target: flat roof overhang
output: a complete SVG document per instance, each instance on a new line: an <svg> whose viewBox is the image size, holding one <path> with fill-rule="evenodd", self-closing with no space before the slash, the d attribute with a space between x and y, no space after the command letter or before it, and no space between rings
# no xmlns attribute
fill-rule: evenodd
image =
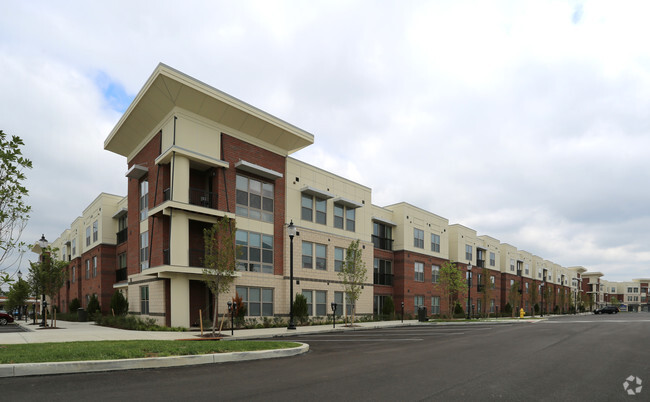
<svg viewBox="0 0 650 402"><path fill-rule="evenodd" d="M187 75L164 64L160 63L145 84L104 142L105 149L120 155L128 157L152 131L156 129L167 115L176 107L184 109L277 147L288 155L314 143L313 135L263 111Z"/></svg>

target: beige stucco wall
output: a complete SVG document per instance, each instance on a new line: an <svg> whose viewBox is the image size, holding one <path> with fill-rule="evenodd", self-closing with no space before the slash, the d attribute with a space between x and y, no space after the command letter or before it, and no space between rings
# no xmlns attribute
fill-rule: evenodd
<svg viewBox="0 0 650 402"><path fill-rule="evenodd" d="M478 236L478 245L482 248L486 250L486 260L485 265L488 269L497 271L501 271L501 258L500 241L487 235ZM495 262L494 266L490 265L490 253L494 253L494 258Z"/></svg>
<svg viewBox="0 0 650 402"><path fill-rule="evenodd" d="M139 274L137 275L132 275L129 279L128 291L129 311L138 314L142 318L154 318L159 325L165 325L165 320L164 315L145 315L141 314L140 288L143 286L149 286L149 313L165 313L164 281L158 280L151 276ZM186 310L183 316L187 317L188 324L184 325L178 322L174 323L174 318L172 315L172 326L188 326L189 322L189 317Z"/></svg>
<svg viewBox="0 0 650 402"><path fill-rule="evenodd" d="M449 252L449 225L448 220L442 217L406 203L399 203L393 205L385 206L386 209L393 211L393 221L398 225L393 229L394 245L394 250L404 250L445 259L450 259ZM414 247L414 228L421 229L424 233L424 249ZM431 251L431 234L433 233L440 236L440 252Z"/></svg>

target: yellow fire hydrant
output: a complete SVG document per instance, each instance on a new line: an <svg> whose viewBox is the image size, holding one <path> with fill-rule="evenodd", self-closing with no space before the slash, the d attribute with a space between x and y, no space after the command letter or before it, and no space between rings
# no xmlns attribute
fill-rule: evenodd
<svg viewBox="0 0 650 402"><path fill-rule="evenodd" d="M524 318L525 313L523 308L520 308L520 318Z"/></svg>

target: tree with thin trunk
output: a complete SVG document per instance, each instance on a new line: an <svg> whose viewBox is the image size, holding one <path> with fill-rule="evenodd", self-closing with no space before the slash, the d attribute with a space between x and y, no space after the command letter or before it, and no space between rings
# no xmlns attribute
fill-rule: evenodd
<svg viewBox="0 0 650 402"><path fill-rule="evenodd" d="M491 286L490 276L490 272L487 268L483 268L480 286L482 289L482 293L481 297L482 303L484 310L485 315L488 316L489 308L488 304L490 300L492 291Z"/></svg>
<svg viewBox="0 0 650 402"><path fill-rule="evenodd" d="M203 234L204 238L203 281L210 290L213 297L213 305L212 336L215 336L218 318L218 299L220 294L228 292L236 276L237 260L237 249L235 240L236 226L235 221L225 217L209 228L204 229Z"/></svg>
<svg viewBox="0 0 650 402"><path fill-rule="evenodd" d="M355 324L354 323L357 302L361 295L363 285L367 275L367 270L364 262L362 258L362 252L360 248L360 242L358 239L351 242L347 249L344 262L338 275L342 282L346 294L347 300L353 306L352 310L351 325Z"/></svg>
<svg viewBox="0 0 650 402"><path fill-rule="evenodd" d="M50 298L52 304L56 296L65 282L66 274L66 268L69 262L58 260L56 256L58 249L49 247L46 247L42 252L40 261L35 263L31 262L29 271L30 277L30 285L33 292L38 295L43 294ZM52 318L52 326L53 324L53 316Z"/></svg>
<svg viewBox="0 0 650 402"><path fill-rule="evenodd" d="M454 302L464 295L467 291L468 285L463 273L453 261L447 261L440 267L439 274L439 281L435 288L440 290L442 297L448 301L448 311L449 317L453 317L454 313Z"/></svg>
<svg viewBox="0 0 650 402"><path fill-rule="evenodd" d="M531 287L530 294L531 306L533 306L532 311L532 315L533 317L535 313L535 309L534 307L537 303L539 295L538 290L538 285L537 285L533 282Z"/></svg>
<svg viewBox="0 0 650 402"><path fill-rule="evenodd" d="M24 170L32 168L32 162L28 159L23 157L21 148L25 144L19 136L13 136L9 139L6 134L0 129L0 285L13 281L7 271L14 265L19 265L26 244L20 241L20 238L29 218L30 206L25 202L29 192L23 183L26 179Z"/></svg>
<svg viewBox="0 0 650 402"><path fill-rule="evenodd" d="M516 311L517 301L519 298L519 292L520 288L519 287L520 285L518 281L514 281L512 285L510 287L508 295L508 301L512 308L512 311L515 316L519 314L519 311Z"/></svg>
<svg viewBox="0 0 650 402"><path fill-rule="evenodd" d="M616 307L619 307L621 303L620 302L617 298L617 296L616 298L615 296L611 298L611 304Z"/></svg>

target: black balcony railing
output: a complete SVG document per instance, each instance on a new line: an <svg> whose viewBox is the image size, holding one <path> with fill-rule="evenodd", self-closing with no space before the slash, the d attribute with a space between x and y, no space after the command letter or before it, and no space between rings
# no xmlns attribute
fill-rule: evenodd
<svg viewBox="0 0 650 402"><path fill-rule="evenodd" d="M163 201L169 201L171 198L171 193L170 188L167 188L163 190Z"/></svg>
<svg viewBox="0 0 650 402"><path fill-rule="evenodd" d="M117 243L120 244L126 242L128 238L128 232L127 228L125 228L117 232Z"/></svg>
<svg viewBox="0 0 650 402"><path fill-rule="evenodd" d="M205 266L203 262L204 258L204 253L205 253L204 249L189 249L189 266L194 267L199 267L204 268Z"/></svg>
<svg viewBox="0 0 650 402"><path fill-rule="evenodd" d="M217 200L216 193L209 192L201 189L193 188L189 188L189 203L193 205L197 205L209 208L217 209Z"/></svg>
<svg viewBox="0 0 650 402"><path fill-rule="evenodd" d="M116 282L120 282L128 280L127 279L127 268L122 268L117 270L116 271Z"/></svg>
<svg viewBox="0 0 650 402"><path fill-rule="evenodd" d="M477 266L481 268L485 268L485 260L479 259L477 261Z"/></svg>
<svg viewBox="0 0 650 402"><path fill-rule="evenodd" d="M477 291L479 292L483 292L485 288L485 286L481 284L478 284L477 287Z"/></svg>
<svg viewBox="0 0 650 402"><path fill-rule="evenodd" d="M392 286L393 282L393 274L374 273L374 284Z"/></svg>
<svg viewBox="0 0 650 402"><path fill-rule="evenodd" d="M372 239L373 245L375 248L385 250L392 251L392 247L393 241L392 239L384 238L373 235L372 234Z"/></svg>

